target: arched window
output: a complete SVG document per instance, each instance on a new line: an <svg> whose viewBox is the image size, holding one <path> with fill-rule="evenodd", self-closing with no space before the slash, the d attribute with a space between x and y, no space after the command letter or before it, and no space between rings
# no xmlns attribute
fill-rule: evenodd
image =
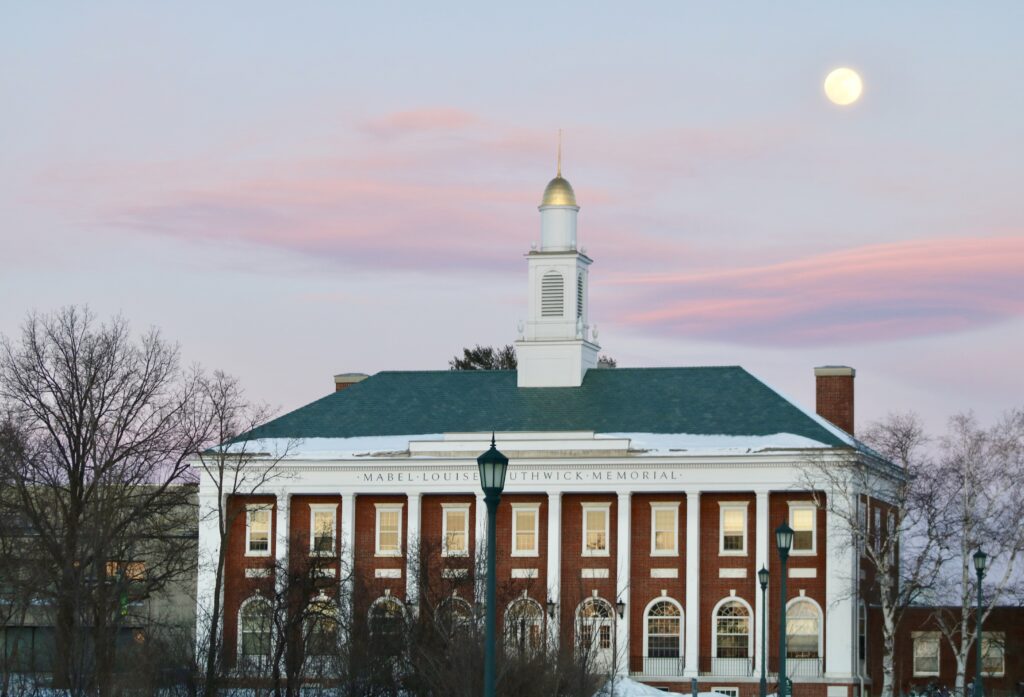
<svg viewBox="0 0 1024 697"><path fill-rule="evenodd" d="M729 600L719 605L714 617L716 638L715 643L716 658L737 659L745 659L750 657L751 653L751 615L749 607L743 602L736 600Z"/></svg>
<svg viewBox="0 0 1024 697"><path fill-rule="evenodd" d="M816 659L820 657L820 640L821 616L817 605L808 599L796 599L791 602L786 612L787 636L787 657L799 659L803 658Z"/></svg>
<svg viewBox="0 0 1024 697"><path fill-rule="evenodd" d="M368 620L371 636L382 638L400 637L405 627L405 610L403 604L396 598L388 594L377 599L370 607Z"/></svg>
<svg viewBox="0 0 1024 697"><path fill-rule="evenodd" d="M338 647L338 609L336 604L326 596L322 594L311 602L308 608L305 630L306 638L306 653L311 656L326 656L336 654Z"/></svg>
<svg viewBox="0 0 1024 697"><path fill-rule="evenodd" d="M613 636L615 616L611 603L599 597L595 596L585 600L578 606L576 614L577 626L577 649L588 654L590 663L599 671L611 666L613 657Z"/></svg>
<svg viewBox="0 0 1024 697"><path fill-rule="evenodd" d="M543 646L544 612L539 603L528 597L524 596L513 601L506 610L504 621L506 650L522 655L538 651Z"/></svg>
<svg viewBox="0 0 1024 697"><path fill-rule="evenodd" d="M562 274L554 270L544 273L541 282L541 317L562 317L564 313L564 280Z"/></svg>
<svg viewBox="0 0 1024 697"><path fill-rule="evenodd" d="M648 606L645 615L645 632L646 648L645 655L649 658L679 658L683 656L682 627L682 616L681 607L675 601L664 598L655 601Z"/></svg>
<svg viewBox="0 0 1024 697"><path fill-rule="evenodd" d="M239 652L242 656L254 658L269 657L271 653L272 635L272 608L270 602L263 597L255 596L245 601L239 611L239 631L240 637Z"/></svg>
<svg viewBox="0 0 1024 697"><path fill-rule="evenodd" d="M474 628L475 624L472 608L468 602L455 594L444 600L438 607L435 613L435 621L442 634L450 637L458 633L469 632Z"/></svg>

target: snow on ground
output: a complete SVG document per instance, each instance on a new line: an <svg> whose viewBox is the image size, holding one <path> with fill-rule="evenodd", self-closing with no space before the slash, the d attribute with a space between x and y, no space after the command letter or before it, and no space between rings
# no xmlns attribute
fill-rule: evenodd
<svg viewBox="0 0 1024 697"><path fill-rule="evenodd" d="M595 693L594 697L652 697L656 696L663 697L666 693L660 690L627 678L617 678L613 681L609 681L602 689ZM699 692L697 697L722 697L721 693L711 692ZM687 689L682 693L688 695L693 694Z"/></svg>

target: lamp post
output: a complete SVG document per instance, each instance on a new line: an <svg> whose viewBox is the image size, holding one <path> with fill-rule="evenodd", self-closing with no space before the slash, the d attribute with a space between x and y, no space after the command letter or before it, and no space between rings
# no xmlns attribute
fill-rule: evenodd
<svg viewBox="0 0 1024 697"><path fill-rule="evenodd" d="M485 605L485 632L484 697L495 697L496 693L495 647L496 603L496 521L497 509L504 486L509 460L496 447L493 433L490 449L477 458L481 486L484 492L488 515L487 558L487 571Z"/></svg>
<svg viewBox="0 0 1024 697"><path fill-rule="evenodd" d="M776 542L781 564L780 603L780 630L779 675L777 692L779 697L787 697L788 685L786 673L786 657L787 653L786 642L787 625L786 616L786 589L787 563L794 536L794 532L786 522L775 529Z"/></svg>
<svg viewBox="0 0 1024 697"><path fill-rule="evenodd" d="M762 596L762 615L760 619L761 635L761 666L760 689L759 693L760 697L766 697L767 693L766 666L766 615L767 605L766 592L769 580L769 572L764 566L758 573Z"/></svg>
<svg viewBox="0 0 1024 697"><path fill-rule="evenodd" d="M982 675L983 671L982 632L982 581L985 574L987 562L987 554L980 549L972 556L978 580L977 585L976 638L977 645L976 650L976 667L973 691L974 697L983 697Z"/></svg>

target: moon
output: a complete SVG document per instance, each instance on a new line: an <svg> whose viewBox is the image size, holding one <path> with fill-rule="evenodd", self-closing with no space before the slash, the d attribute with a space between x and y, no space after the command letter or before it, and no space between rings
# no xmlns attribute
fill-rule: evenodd
<svg viewBox="0 0 1024 697"><path fill-rule="evenodd" d="M863 83L859 74L851 68L841 67L830 72L824 82L824 90L828 99L835 104L842 106L847 106L856 102L861 96L863 89Z"/></svg>

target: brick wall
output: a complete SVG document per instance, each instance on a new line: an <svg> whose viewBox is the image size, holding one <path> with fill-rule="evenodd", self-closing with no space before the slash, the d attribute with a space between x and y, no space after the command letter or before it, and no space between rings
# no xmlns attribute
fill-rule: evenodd
<svg viewBox="0 0 1024 697"><path fill-rule="evenodd" d="M831 368L826 368L815 369L816 381L816 412L820 415L848 433L854 434L854 384L855 374L852 368L839 367Z"/></svg>
<svg viewBox="0 0 1024 697"><path fill-rule="evenodd" d="M663 494L636 494L632 496L631 526L630 601L627 610L627 620L630 626L630 670L640 671L643 666L644 611L650 602L662 596L662 591L683 606L685 615L685 587L686 567L685 544L686 496L680 493ZM652 556L652 522L651 503L679 503L677 533L678 552L677 556ZM652 568L676 570L677 578L651 578Z"/></svg>
<svg viewBox="0 0 1024 697"><path fill-rule="evenodd" d="M613 494L596 494L565 494L562 498L562 522L561 585L559 614L562 641L573 641L573 631L576 608L584 599L593 595L593 591L597 590L597 595L613 605L616 601L617 517L617 497ZM583 557L582 552L583 546L582 503L610 503L609 516L609 556ZM581 578L582 568L608 568L608 578Z"/></svg>
<svg viewBox="0 0 1024 697"><path fill-rule="evenodd" d="M405 553L408 543L408 499L403 495L367 496L356 496L354 550L354 602L355 612L361 616L367 611L371 603L387 591L404 602L406 596ZM376 556L376 503L402 504L402 555L392 557ZM398 569L400 574L400 578L376 578L376 569Z"/></svg>
<svg viewBox="0 0 1024 697"><path fill-rule="evenodd" d="M700 643L699 654L702 670L711 670L710 658L713 654L713 612L716 605L733 594L750 605L751 615L756 605L756 593L760 592L757 581L755 563L756 537L756 500L753 494L726 494L704 493L700 499L700 550L701 556L700 571L702 582L700 593ZM721 514L722 504L746 504L747 523L745 553L741 555L722 555L720 551ZM743 578L721 578L721 569L741 569L747 575Z"/></svg>
<svg viewBox="0 0 1024 697"><path fill-rule="evenodd" d="M276 550L276 499L272 496L233 496L228 498L226 506L227 518L230 522L225 560L223 640L226 655L230 664L234 663L237 646L237 622L239 609L246 599L258 593L269 594L273 592L273 569ZM270 555L263 557L246 557L246 514L245 507L250 504L272 505L273 509L271 513ZM262 578L246 578L246 569L260 569L268 575Z"/></svg>
<svg viewBox="0 0 1024 697"><path fill-rule="evenodd" d="M802 594L816 602L821 609L820 626L822 641L822 658L826 650L824 629L827 606L825 595L825 572L827 553L826 512L824 507L818 509L816 516L816 553L812 556L790 555L788 565L791 574L793 568L814 569L815 578L787 578L787 600L791 601ZM780 613L780 587L781 575L774 535L775 528L789 520L789 502L813 502L812 494L799 492L780 492L771 494L769 498L769 536L770 578L768 590L769 604L768 610L769 618L778 618ZM774 669L778 660L778 622L769 620L770 631L776 635L774 641L770 636L768 641L769 665Z"/></svg>

